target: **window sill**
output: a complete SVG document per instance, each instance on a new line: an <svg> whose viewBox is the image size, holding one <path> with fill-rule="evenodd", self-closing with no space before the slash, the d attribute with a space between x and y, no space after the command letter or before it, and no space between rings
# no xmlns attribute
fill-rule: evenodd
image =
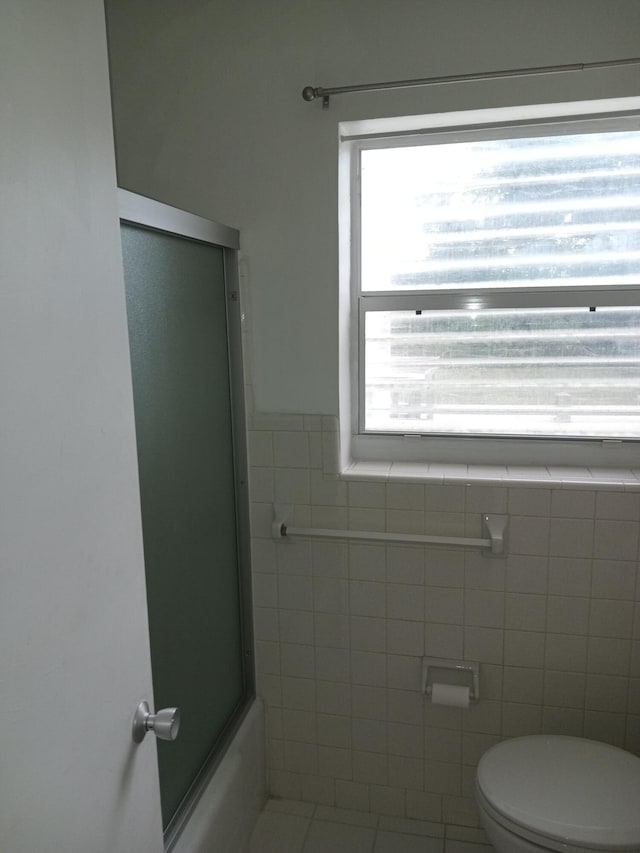
<svg viewBox="0 0 640 853"><path fill-rule="evenodd" d="M551 466L547 467L450 464L437 463L353 461L341 473L341 479L349 481L393 482L441 484L480 484L490 486L576 489L580 490L603 489L614 491L640 491L640 468L633 469L615 468L611 469Z"/></svg>

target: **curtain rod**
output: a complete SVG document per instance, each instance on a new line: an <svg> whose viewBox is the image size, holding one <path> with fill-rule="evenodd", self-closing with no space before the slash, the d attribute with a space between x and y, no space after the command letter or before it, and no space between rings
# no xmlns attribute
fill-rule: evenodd
<svg viewBox="0 0 640 853"><path fill-rule="evenodd" d="M402 80L328 88L307 86L302 91L303 100L310 102L318 98L322 98L323 109L329 108L330 96L357 92L376 91L446 84L453 83L539 75L558 73L567 73L640 64L640 57L619 60L547 66L543 66L496 71Z"/></svg>

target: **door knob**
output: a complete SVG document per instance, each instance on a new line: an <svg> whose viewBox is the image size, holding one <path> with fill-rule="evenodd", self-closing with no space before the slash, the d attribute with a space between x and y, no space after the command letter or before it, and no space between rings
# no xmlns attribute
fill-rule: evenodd
<svg viewBox="0 0 640 853"><path fill-rule="evenodd" d="M148 731L153 731L157 738L171 741L175 740L178 734L180 723L180 710L175 707L163 709L154 714L150 713L149 705L146 701L142 701L136 710L133 721L132 730L132 736L135 743L140 743Z"/></svg>

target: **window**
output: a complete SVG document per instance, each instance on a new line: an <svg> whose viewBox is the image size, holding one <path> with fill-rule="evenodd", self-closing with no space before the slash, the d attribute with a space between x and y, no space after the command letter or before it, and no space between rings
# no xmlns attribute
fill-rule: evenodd
<svg viewBox="0 0 640 853"><path fill-rule="evenodd" d="M518 441L620 442L640 439L640 122L636 115L571 116L564 120L513 121L513 111L499 111L512 121L467 123L458 115L462 127L434 128L419 134L349 139L343 142L351 163L351 275L353 330L358 345L352 368L354 431L359 436L426 436L434 439L467 438Z"/></svg>

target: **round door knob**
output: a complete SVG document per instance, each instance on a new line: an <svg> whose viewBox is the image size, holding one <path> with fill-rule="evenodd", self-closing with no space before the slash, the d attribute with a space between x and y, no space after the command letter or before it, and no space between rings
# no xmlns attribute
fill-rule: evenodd
<svg viewBox="0 0 640 853"><path fill-rule="evenodd" d="M145 701L141 701L136 711L134 717L132 729L132 736L135 743L140 743L148 731L153 731L157 738L171 741L175 740L178 734L180 723L180 712L178 708L174 707L162 709L154 714L150 713L149 704Z"/></svg>

